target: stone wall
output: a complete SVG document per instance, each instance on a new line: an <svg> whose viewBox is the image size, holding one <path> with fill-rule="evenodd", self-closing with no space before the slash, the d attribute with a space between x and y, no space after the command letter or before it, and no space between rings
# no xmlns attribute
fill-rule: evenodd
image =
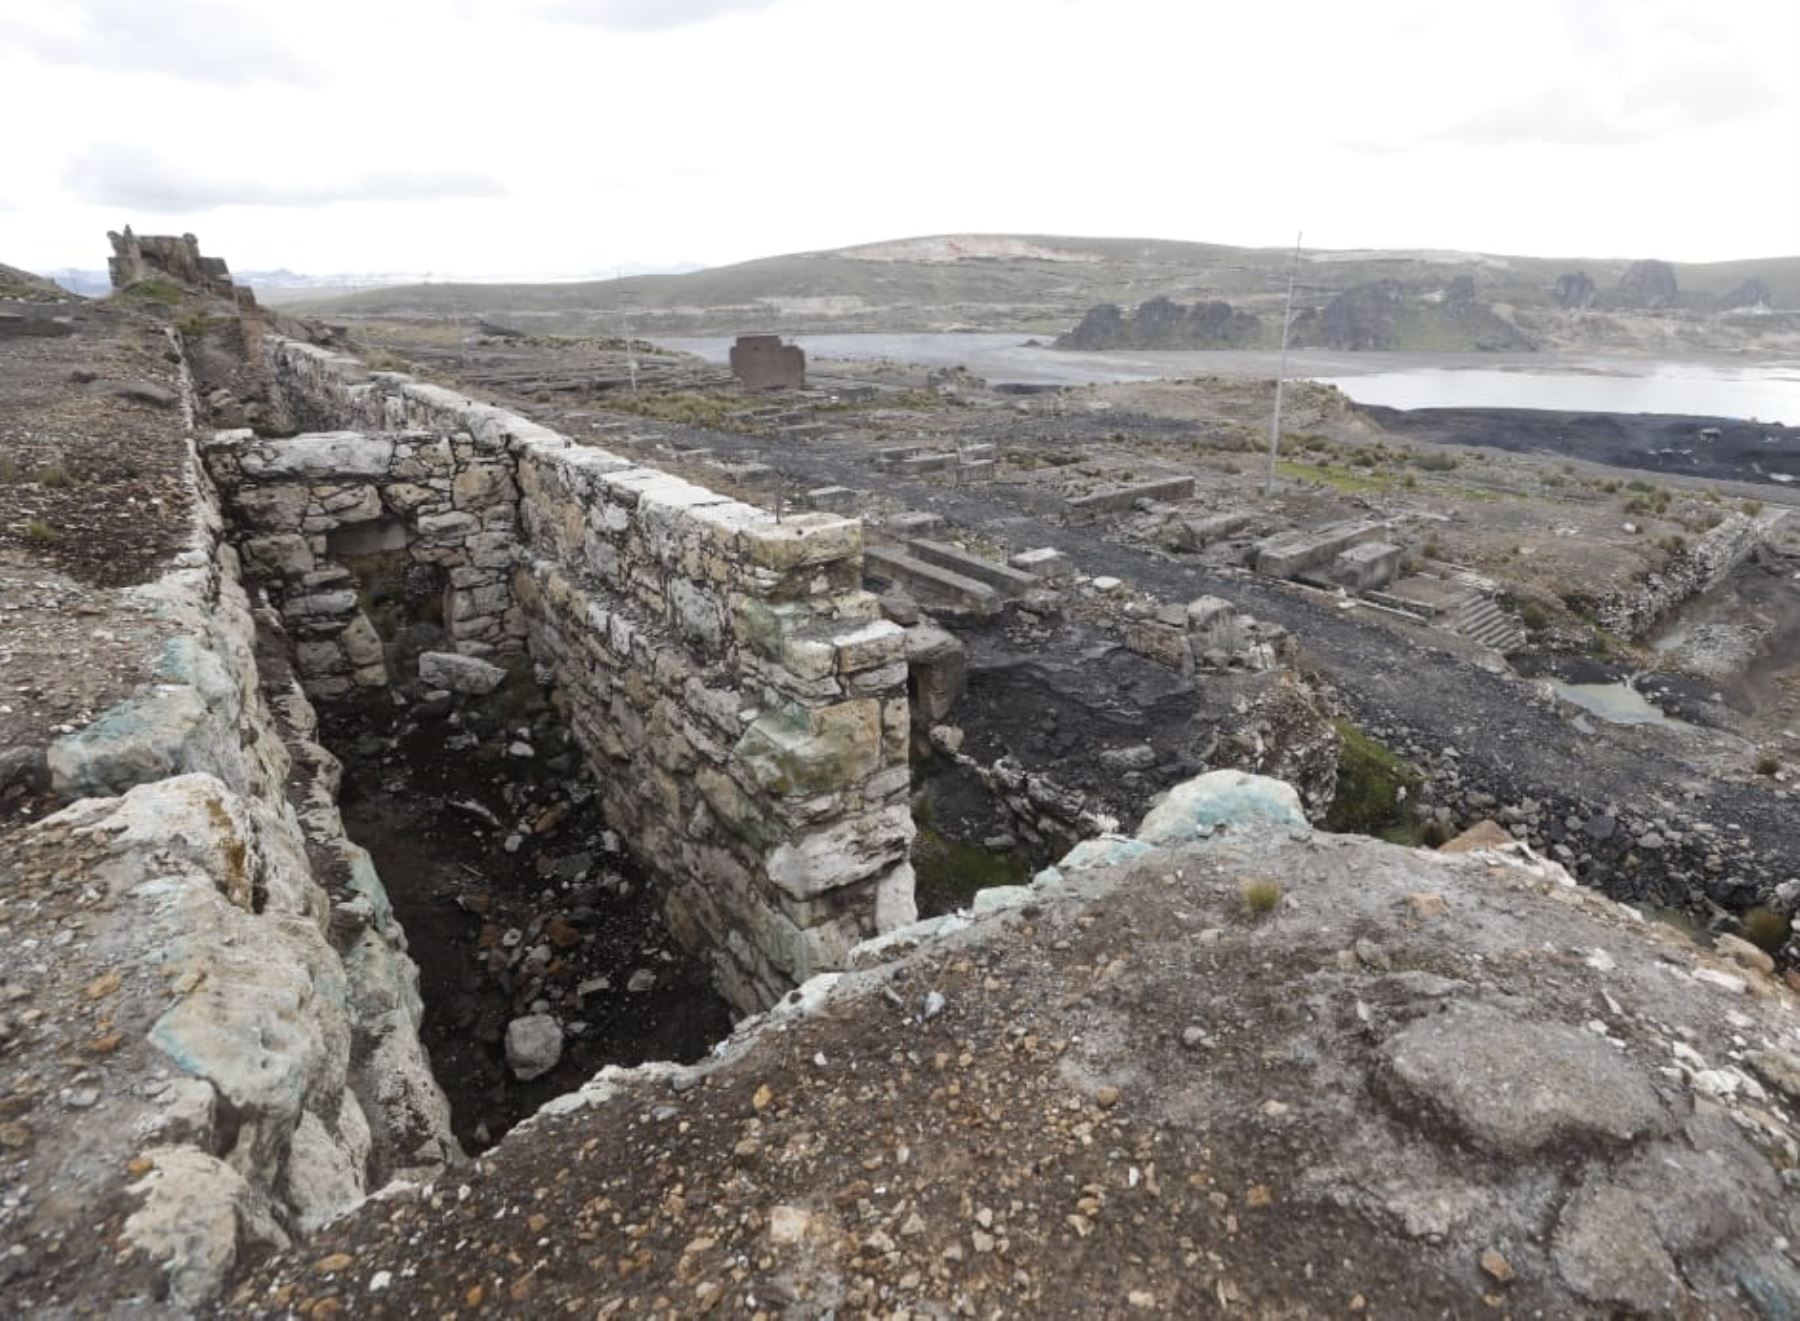
<svg viewBox="0 0 1800 1321"><path fill-rule="evenodd" d="M472 656L525 643L533 660L553 677L614 826L663 879L669 923L681 939L709 954L720 990L743 1012L763 1008L813 972L838 966L851 944L913 917L904 631L881 618L874 596L862 589L862 524L819 512L781 518L604 451L581 446L509 412L297 342L273 341L271 357L294 414L313 425L400 431L414 460L434 442L449 448L452 510L408 523L408 554L418 554L419 537L463 537L453 574L474 566L475 541L487 536L495 565L510 540L508 585L472 581L471 619L498 622L498 634L452 630L455 649ZM477 472L494 502L468 521L455 505L458 484ZM250 445L264 471L296 463L271 457L302 441L316 454L328 448L316 436ZM347 485L344 473L310 472L305 508L326 517L320 492ZM371 459L359 479L391 515L392 492Z"/></svg>
<svg viewBox="0 0 1800 1321"><path fill-rule="evenodd" d="M1631 640L1645 636L1664 615L1684 602L1719 585L1759 545L1766 541L1785 516L1785 511L1770 511L1755 517L1735 512L1685 550L1676 553L1661 571L1650 574L1644 582L1608 597L1596 605L1595 616L1604 627Z"/></svg>
<svg viewBox="0 0 1800 1321"><path fill-rule="evenodd" d="M518 504L514 457L500 444L427 431L388 433L331 432L268 440L244 430L216 433L203 447L206 465L222 492L248 568L264 585L295 641L295 664L310 696L329 700L390 683L396 664L407 664L424 647L446 642L462 654L485 657L522 651L526 631L511 586ZM403 640L403 625L421 617L433 622L432 635Z"/></svg>
<svg viewBox="0 0 1800 1321"><path fill-rule="evenodd" d="M46 1133L33 1153L34 1182L105 1204L117 1184L131 1207L121 1239L161 1273L159 1286L181 1311L205 1301L241 1251L313 1230L392 1178L431 1178L458 1155L446 1104L419 1043L417 973L368 855L346 837L335 801L340 766L316 741L315 711L282 666L260 666L282 624L246 594L215 490L195 455L190 461L197 508L193 543L159 581L134 591L135 603L164 633L156 682L47 750L55 789L74 804L23 832L18 853L29 874L79 874L90 896L80 957L89 960L84 1002L102 1005L118 1034L106 1039L107 1082L92 1123Z"/></svg>

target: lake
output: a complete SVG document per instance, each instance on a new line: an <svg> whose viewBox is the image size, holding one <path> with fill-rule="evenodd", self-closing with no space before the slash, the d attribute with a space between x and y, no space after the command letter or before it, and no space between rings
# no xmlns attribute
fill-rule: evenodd
<svg viewBox="0 0 1800 1321"><path fill-rule="evenodd" d="M1681 414L1800 424L1800 361L1746 363L1733 359L1673 361L1596 355L1365 353L1305 350L1289 354L1289 376L1332 383L1358 402L1398 408L1525 408L1588 412ZM1026 345L1031 336L1018 333L866 333L792 336L810 357L855 360L889 359L930 367L964 366L994 384L1073 385L1209 375L1270 378L1277 370L1278 354L1261 351L1059 351ZM657 337L658 343L721 363L727 360L731 336Z"/></svg>

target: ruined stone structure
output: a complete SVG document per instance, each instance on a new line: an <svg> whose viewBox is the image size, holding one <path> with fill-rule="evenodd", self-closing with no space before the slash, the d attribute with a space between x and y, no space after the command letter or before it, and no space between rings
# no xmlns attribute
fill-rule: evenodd
<svg viewBox="0 0 1800 1321"><path fill-rule="evenodd" d="M579 446L514 414L298 342L272 341L271 357L295 417L342 429L271 441L225 432L210 442L206 457L227 495L245 553L294 629L300 670L313 694L330 699L394 680L398 629L378 626L358 602L368 556L394 557L441 592L444 646L464 658L530 661L551 676L596 778L609 820L666 882L666 910L676 935L709 955L721 992L745 1013L766 1006L811 973L836 966L852 943L913 917L905 637L862 587L862 524L827 513L777 517L601 450Z"/></svg>
<svg viewBox="0 0 1800 1321"><path fill-rule="evenodd" d="M234 285L224 259L202 256L194 234L175 236L136 236L128 225L122 233L108 233L115 254L107 260L113 289L120 290L147 279L161 277L232 299L246 307L255 305L254 295L248 287Z"/></svg>
<svg viewBox="0 0 1800 1321"><path fill-rule="evenodd" d="M784 345L777 334L740 335L730 351L729 360L732 373L744 388L750 390L805 389L805 353L796 345Z"/></svg>
<svg viewBox="0 0 1800 1321"><path fill-rule="evenodd" d="M1786 519L1786 510L1774 509L1755 516L1735 512L1687 548L1676 553L1662 570L1625 590L1613 593L1596 605L1595 615L1604 626L1626 638L1643 638L1663 616L1686 601L1718 586L1759 546L1767 542Z"/></svg>

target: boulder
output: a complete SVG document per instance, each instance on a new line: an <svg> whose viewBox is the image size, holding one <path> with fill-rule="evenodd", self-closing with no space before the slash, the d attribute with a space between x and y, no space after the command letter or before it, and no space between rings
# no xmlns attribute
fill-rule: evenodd
<svg viewBox="0 0 1800 1321"><path fill-rule="evenodd" d="M1310 830L1296 789L1282 781L1231 769L1209 772L1175 786L1145 815L1135 838L1152 845L1172 845L1208 835L1221 826L1236 827L1282 826Z"/></svg>
<svg viewBox="0 0 1800 1321"><path fill-rule="evenodd" d="M430 688L471 695L486 695L492 693L507 678L507 671L502 667L476 657L446 652L423 652L419 657L419 679Z"/></svg>
<svg viewBox="0 0 1800 1321"><path fill-rule="evenodd" d="M563 1046L563 1035L560 1025L548 1014L532 1014L515 1019L508 1023L505 1036L505 1053L509 1068L520 1081L529 1081L548 1073L560 1062Z"/></svg>

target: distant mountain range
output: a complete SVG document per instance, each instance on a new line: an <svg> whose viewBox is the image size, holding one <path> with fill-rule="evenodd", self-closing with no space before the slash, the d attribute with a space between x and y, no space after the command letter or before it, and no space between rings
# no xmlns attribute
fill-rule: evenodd
<svg viewBox="0 0 1800 1321"><path fill-rule="evenodd" d="M310 275L281 268L273 270L232 271L235 282L250 285L262 302L274 305L352 295L373 289L441 283L443 279L431 272L349 273ZM63 268L38 273L70 292L89 297L100 297L112 292L107 271L76 268ZM627 265L619 269L628 276L655 273L676 273L701 269L698 264L683 264L672 266ZM595 282L599 273L590 271L565 276L539 275L531 277L533 283ZM491 283L517 283L518 275L459 276L454 283L480 286Z"/></svg>
<svg viewBox="0 0 1800 1321"><path fill-rule="evenodd" d="M1104 347L1149 347L1128 331L1148 303L1150 322L1170 321L1160 299L1179 306L1221 304L1186 324L1235 347L1276 342L1291 250L1158 240L1012 235L947 235L780 256L685 273L589 282L397 285L334 298L297 301L293 309L323 316L486 317L525 329L564 333L713 334L769 329L792 333L1014 330L1052 337L1069 334L1094 309L1111 303L1128 333ZM1800 309L1800 256L1694 265L1626 258L1552 259L1430 250L1308 250L1302 254L1295 302L1317 341L1364 348L1656 347L1756 348L1800 330L1800 323L1771 309ZM1755 307L1727 308L1732 297L1745 290L1759 300Z"/></svg>
<svg viewBox="0 0 1800 1321"><path fill-rule="evenodd" d="M393 276L304 276L285 271L239 273L264 300L325 318L382 317L473 318L549 333L720 334L764 329L792 333L994 330L1060 337L1069 348L1262 347L1277 343L1291 250L1160 240L1011 235L942 235L779 256L713 268L595 280L446 282ZM1570 348L1800 352L1800 256L1699 264L1627 258L1542 258L1413 249L1302 252L1296 290L1298 342L1362 349L1452 350Z"/></svg>

